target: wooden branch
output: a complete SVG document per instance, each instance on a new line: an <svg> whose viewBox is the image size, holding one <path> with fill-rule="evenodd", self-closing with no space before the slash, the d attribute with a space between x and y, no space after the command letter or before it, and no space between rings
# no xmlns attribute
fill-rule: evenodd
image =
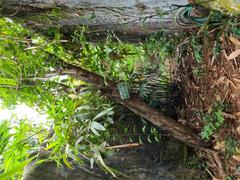
<svg viewBox="0 0 240 180"><path fill-rule="evenodd" d="M127 144L117 145L106 147L108 149L117 149L128 148L132 148L140 146L142 144L136 143L130 143L132 144Z"/></svg>
<svg viewBox="0 0 240 180"><path fill-rule="evenodd" d="M210 168L216 172L212 172L211 174L213 174L217 177L212 177L214 180L214 178L217 179L225 179L225 177L227 177L224 167L223 163L220 156L219 156L218 152L211 149L205 148L201 148L200 151L204 153L207 159L207 163Z"/></svg>
<svg viewBox="0 0 240 180"><path fill-rule="evenodd" d="M37 29L42 32L51 27L59 28L65 34L70 34L82 26L88 27L87 37L92 41L104 40L109 32L115 32L121 40L131 42L139 42L139 39L144 39L151 34L163 31L177 32L184 29L175 23L174 17L177 12L176 11L159 16L158 12L167 12L172 11L171 4L185 5L189 2L186 0L172 0L169 2L163 1L145 0L140 3L135 0L121 1L115 0L111 1L107 0L103 0L99 1L95 0L75 0L71 1L67 0L56 0L52 1L42 0L35 1L23 0L5 0L0 2L0 16L8 17L13 19L20 20L27 26L33 29ZM59 12L57 16L52 13L56 8Z"/></svg>
<svg viewBox="0 0 240 180"><path fill-rule="evenodd" d="M68 69L60 70L58 73L61 75L68 75L73 77L77 79L80 79L94 85L98 87L102 94L110 99L115 101L134 112L136 114L148 120L155 125L162 128L166 130L175 138L189 145L189 146L198 148L203 147L207 147L211 144L205 142L201 140L199 136L188 127L187 127L158 111L154 109L147 104L142 101L138 98L134 96L126 100L122 100L118 92L116 83L112 81L108 80L104 81L104 78L100 76L95 73L88 71L80 67L77 67L70 65L66 68Z"/></svg>

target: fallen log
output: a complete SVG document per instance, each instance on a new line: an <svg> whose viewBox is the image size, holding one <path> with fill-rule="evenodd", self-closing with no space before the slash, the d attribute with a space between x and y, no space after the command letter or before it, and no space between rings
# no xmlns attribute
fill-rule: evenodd
<svg viewBox="0 0 240 180"><path fill-rule="evenodd" d="M209 143L205 142L194 132L189 128L185 126L173 119L154 109L144 102L141 99L134 95L131 96L131 98L125 100L121 99L120 95L117 89L117 83L109 80L104 79L104 78L97 74L76 66L68 65L66 69L60 70L57 73L60 75L68 75L73 77L84 81L94 85L100 90L102 94L110 99L115 101L132 111L136 114L146 119L155 125L167 131L175 138L187 144L192 147L197 148L209 147L210 145Z"/></svg>

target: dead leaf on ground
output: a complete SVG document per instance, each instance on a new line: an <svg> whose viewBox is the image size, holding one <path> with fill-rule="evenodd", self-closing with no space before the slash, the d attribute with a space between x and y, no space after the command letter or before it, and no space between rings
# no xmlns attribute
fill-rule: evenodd
<svg viewBox="0 0 240 180"><path fill-rule="evenodd" d="M225 141L217 141L215 146L214 147L215 151L216 150L224 149L225 145Z"/></svg>
<svg viewBox="0 0 240 180"><path fill-rule="evenodd" d="M215 98L217 102L221 102L221 96L220 95L216 95L216 98Z"/></svg>
<svg viewBox="0 0 240 180"><path fill-rule="evenodd" d="M236 50L229 55L228 58L230 60L235 58L239 56L240 54L240 49L238 49Z"/></svg>
<svg viewBox="0 0 240 180"><path fill-rule="evenodd" d="M240 126L238 126L237 129L238 134L240 135Z"/></svg>
<svg viewBox="0 0 240 180"><path fill-rule="evenodd" d="M237 118L235 116L229 113L223 112L222 113L224 117L224 118L233 119L235 120Z"/></svg>
<svg viewBox="0 0 240 180"><path fill-rule="evenodd" d="M240 162L240 155L233 155L232 158L237 161Z"/></svg>
<svg viewBox="0 0 240 180"><path fill-rule="evenodd" d="M240 117L240 112L235 112L237 113L234 113L235 116Z"/></svg>
<svg viewBox="0 0 240 180"><path fill-rule="evenodd" d="M240 41L236 38L232 36L229 38L232 43L237 46L240 46Z"/></svg>
<svg viewBox="0 0 240 180"><path fill-rule="evenodd" d="M224 179L215 178L217 177L212 177L212 180L222 180Z"/></svg>
<svg viewBox="0 0 240 180"><path fill-rule="evenodd" d="M224 48L223 52L224 56L228 61L229 59L225 50Z"/></svg>

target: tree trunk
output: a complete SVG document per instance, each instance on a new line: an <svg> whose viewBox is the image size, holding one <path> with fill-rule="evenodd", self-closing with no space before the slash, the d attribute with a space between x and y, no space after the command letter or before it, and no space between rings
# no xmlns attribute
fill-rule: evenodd
<svg viewBox="0 0 240 180"><path fill-rule="evenodd" d="M148 120L155 125L162 128L166 130L175 138L187 144L192 147L200 148L209 146L209 144L202 141L198 135L190 130L189 128L184 126L176 121L152 108L147 104L142 101L138 98L134 96L126 100L122 100L119 93L117 89L117 84L111 81L105 81L104 78L94 73L88 71L79 67L76 67L69 65L69 69L62 70L57 73L64 75L69 75L76 78L87 82L97 86L103 95L121 104L132 111L136 114Z"/></svg>
<svg viewBox="0 0 240 180"><path fill-rule="evenodd" d="M204 153L211 166L215 168L215 176L221 179L227 176L226 175L222 164L221 159L217 152L211 149L211 143L207 143L201 140L197 133L193 132L189 127L183 125L175 120L152 108L147 104L142 101L138 98L134 96L126 100L122 100L119 93L117 89L117 84L109 80L104 80L104 78L94 73L81 68L82 67L76 67L69 64L68 69L58 71L57 73L60 75L68 75L73 77L84 81L94 85L100 90L103 95L121 104L132 111L136 114L146 119L155 125L169 132L173 137L190 146L196 148L199 152Z"/></svg>
<svg viewBox="0 0 240 180"><path fill-rule="evenodd" d="M58 27L66 33L72 32L82 26L87 26L90 37L98 39L105 36L107 32L115 32L122 40L135 41L142 37L146 37L150 34L157 32L161 30L168 31L177 31L182 29L181 27L175 24L174 18L176 11L171 11L175 8L171 4L183 5L189 2L186 0L172 0L168 1L164 0L143 0L139 1L133 0L124 1L114 0L70 0L20 0L2 0L0 3L1 8L0 13L4 16L12 18L19 18L24 21L26 25L35 29L44 31L50 27Z"/></svg>

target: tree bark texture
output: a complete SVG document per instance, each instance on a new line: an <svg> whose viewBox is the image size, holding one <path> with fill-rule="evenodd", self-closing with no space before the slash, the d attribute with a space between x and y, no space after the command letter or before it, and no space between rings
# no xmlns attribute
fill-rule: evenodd
<svg viewBox="0 0 240 180"><path fill-rule="evenodd" d="M178 10L172 11L174 9L173 4L184 5L189 2L186 0L169 0L171 1L163 0L20 0L0 0L1 15L13 18L18 18L24 21L26 25L36 29L44 31L50 27L59 27L66 33L72 32L82 26L87 26L91 38L98 38L105 35L107 31L116 33L120 38L129 40L148 36L148 35L162 30L167 31L174 31L182 30L182 28L175 24L174 17L177 11ZM165 12L170 12L166 14Z"/></svg>
<svg viewBox="0 0 240 180"><path fill-rule="evenodd" d="M85 81L94 85L98 87L102 94L103 95L121 104L135 113L148 120L155 125L162 128L167 131L175 138L187 144L192 147L196 147L196 148L209 146L209 144L202 141L196 133L192 132L189 128L174 120L160 112L152 108L147 104L134 95L130 99L122 100L119 93L117 89L117 84L111 81L105 81L104 78L94 73L81 68L73 66L69 66L69 68L64 70L57 72L62 75L69 75L78 79Z"/></svg>

